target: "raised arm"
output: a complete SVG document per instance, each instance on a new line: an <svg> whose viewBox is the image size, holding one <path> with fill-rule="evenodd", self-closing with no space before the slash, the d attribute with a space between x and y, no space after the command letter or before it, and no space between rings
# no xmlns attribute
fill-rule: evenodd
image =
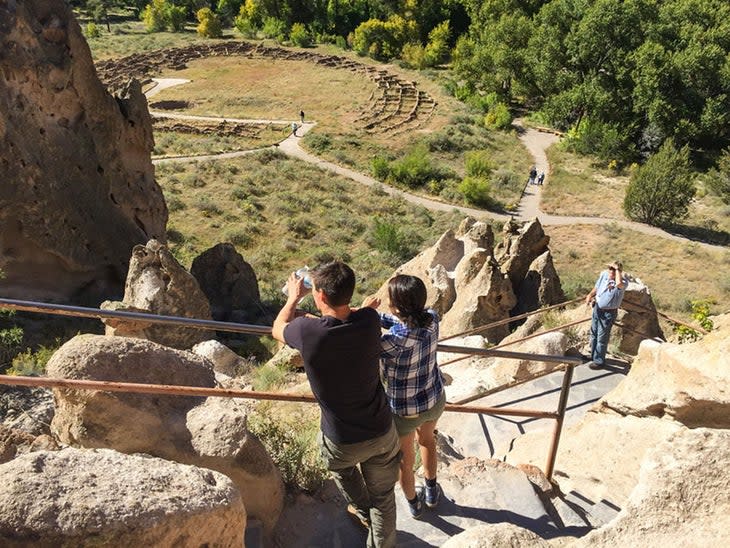
<svg viewBox="0 0 730 548"><path fill-rule="evenodd" d="M286 342L284 338L284 329L290 322L294 320L297 315L297 311L296 307L299 300L310 290L304 287L304 282L302 278L298 278L295 273L292 273L287 281L288 296L287 300L274 321L272 328L272 337L281 342Z"/></svg>

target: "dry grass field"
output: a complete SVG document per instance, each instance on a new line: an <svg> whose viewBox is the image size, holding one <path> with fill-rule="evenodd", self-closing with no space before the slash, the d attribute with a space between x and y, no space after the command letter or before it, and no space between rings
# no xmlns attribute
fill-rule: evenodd
<svg viewBox="0 0 730 548"><path fill-rule="evenodd" d="M267 58L251 59L240 57L214 57L191 61L185 69L162 74L162 77L169 77L190 79L190 83L165 90L157 96L156 100L187 101L191 104L184 110L184 114L252 119L287 120L298 120L300 110L304 110L307 118L316 121L323 131L342 131L352 126L354 119L367 101L375 85L361 75L336 68L317 66L305 61L278 60Z"/></svg>
<svg viewBox="0 0 730 548"><path fill-rule="evenodd" d="M623 210L623 198L628 181L626 176L614 176L600 171L591 165L590 159L563 151L559 145L554 145L546 152L551 166L551 171L548 183L543 189L541 207L544 212L556 215L585 216L595 216L616 219L626 219Z"/></svg>
<svg viewBox="0 0 730 548"><path fill-rule="evenodd" d="M157 175L170 207L169 239L174 252L186 267L198 253L221 241L232 241L258 273L264 296L275 302L286 274L297 267L335 257L349 260L361 275L358 297L378 287L398 264L433 242L445 229L457 227L462 216L433 213L285 157L267 152L235 160L158 166ZM416 80L439 104L434 116L416 130L395 135L366 133L353 122L365 106L375 84L361 75L299 61L231 58L197 60L181 71L172 71L161 76L192 79L191 83L164 91L154 99L190 101L187 113L213 116L294 120L301 109L318 124L300 143L324 158L369 174L373 156L399 158L419 143L427 148L432 159L460 176L464 174L464 155L467 150L488 150L497 168L523 174L533 162L512 132L491 132L482 127L477 116L443 91L436 79L389 64L386 68L404 79ZM629 271L649 285L660 308L687 319L691 299L711 299L713 312L727 311L730 300L730 251L707 251L692 242L682 243L646 236L611 224L603 226L548 227L555 262L567 293L573 297L588 291L603 263L617 256L623 259ZM553 167L548 186L544 186L542 209L551 214L598 216L623 220L622 203L628 176L617 177L595 168L590 161L554 147L548 153ZM143 49L184 45L200 40L191 35L143 35L133 22L127 30L90 44L97 59L125 55L131 42ZM182 135L156 131L156 154L209 153L252 147L256 140ZM730 212L715 197L706 195L701 188L686 227L712 233L730 230ZM504 204L518 200L518 189L493 189ZM353 55L325 45L312 51L338 55ZM288 130L272 128L270 138ZM442 199L456 198L446 192ZM360 62L373 62L352 56Z"/></svg>
<svg viewBox="0 0 730 548"><path fill-rule="evenodd" d="M550 246L554 255L555 265L566 293L572 296L581 296L589 291L604 264L617 258L622 259L627 273L639 278L650 288L657 307L667 313L676 314L678 318L687 319L691 310L690 303L694 300L710 300L713 313L728 312L730 300L730 250L707 250L692 242L679 242L647 235L612 224L602 225L580 225L547 227L546 232L551 238Z"/></svg>
<svg viewBox="0 0 730 548"><path fill-rule="evenodd" d="M297 160L287 158L277 152L266 151L232 160L157 165L156 175L165 195L170 211L168 238L172 251L184 266L189 267L193 258L206 249L222 241L231 242L256 271L264 298L274 302L281 299L280 289L289 273L305 264L311 266L337 258L349 261L358 275L358 296L362 297L378 288L399 264L417 253L423 246L430 245L448 228L456 227L463 217L459 214L435 213Z"/></svg>

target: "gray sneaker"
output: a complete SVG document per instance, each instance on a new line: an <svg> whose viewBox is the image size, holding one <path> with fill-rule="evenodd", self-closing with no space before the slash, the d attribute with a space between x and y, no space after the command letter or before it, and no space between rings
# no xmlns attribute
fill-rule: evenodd
<svg viewBox="0 0 730 548"><path fill-rule="evenodd" d="M441 493L440 485L438 483L433 487L429 487L427 484L424 489L425 495L425 503L427 507L432 508L436 507L439 501Z"/></svg>

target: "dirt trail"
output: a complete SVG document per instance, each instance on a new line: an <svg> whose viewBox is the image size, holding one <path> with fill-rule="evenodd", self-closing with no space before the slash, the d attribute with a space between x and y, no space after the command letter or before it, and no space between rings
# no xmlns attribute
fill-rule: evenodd
<svg viewBox="0 0 730 548"><path fill-rule="evenodd" d="M378 187L390 195L401 197L410 202L435 211L457 211L478 219L488 218L504 222L514 216L445 203L415 195L392 187L371 177L322 159L304 150L298 141L317 124L309 121L301 125L299 120L275 120L220 118L175 114L150 111L154 117L216 121L227 121L243 123L274 123L288 125L295 123L299 126L296 137L292 134L273 147L208 155L186 156L154 159L153 164L233 158L247 155L268 148L277 148L285 154L313 164L365 185ZM614 224L646 234L682 242L693 242L706 249L726 250L727 247L693 240L672 234L658 228L635 222L611 218L548 215L540 210L540 200L543 187L550 179L550 168L545 151L560 138L556 135L524 127L520 119L515 119L515 126L522 128L520 139L533 158L538 173L542 171L546 174L544 185L525 185L515 218L522 220L539 219L543 226L586 225L599 225ZM190 82L183 79L153 78L156 85L144 93L150 98L166 88Z"/></svg>

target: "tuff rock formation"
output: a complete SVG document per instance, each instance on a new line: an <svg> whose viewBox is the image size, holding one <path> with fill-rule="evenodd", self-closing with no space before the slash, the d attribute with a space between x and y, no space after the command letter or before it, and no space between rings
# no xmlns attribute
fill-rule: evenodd
<svg viewBox="0 0 730 548"><path fill-rule="evenodd" d="M504 225L504 241L495 248L495 239L491 226L467 217L455 232L450 230L443 234L434 246L427 249L396 270L394 274L408 274L420 277L428 289L427 306L435 309L442 317L441 335L454 335L495 321L507 319L511 315L564 301L564 295L548 248L549 238L544 232L538 220L522 224L510 221ZM509 333L509 325L505 324L480 332L492 343L498 342ZM377 291L377 296L387 305L387 282Z"/></svg>
<svg viewBox="0 0 730 548"><path fill-rule="evenodd" d="M235 321L244 323L249 319L257 317L261 308L260 295L256 276L252 268L243 258L231 243L220 243L202 253L193 260L190 272L197 280L201 289L210 303L213 319L223 321Z"/></svg>
<svg viewBox="0 0 730 548"><path fill-rule="evenodd" d="M51 429L62 443L89 448L110 448L126 453L144 453L179 462L214 469L232 478L240 491L248 514L258 518L270 532L283 506L283 486L280 474L261 443L246 427L247 408L238 401L210 398L62 389L54 389L56 409ZM48 361L47 370L50 377L206 387L215 386L212 364L205 358L192 353L173 349L142 339L81 334L65 344Z"/></svg>
<svg viewBox="0 0 730 548"><path fill-rule="evenodd" d="M673 442L682 445L690 429L705 428L726 430L730 414L730 363L727 358L730 353L730 314L716 318L716 329L696 343L681 345L644 341L627 377L615 388L594 405L580 422L564 429L556 460L555 477L562 493L577 493L586 500L594 501L595 505L583 518L598 527L606 523L605 515L601 515L599 502L605 502L613 507L625 508L640 490L647 451ZM716 487L713 468L724 452L709 449L687 454L687 474L694 474L694 470L708 468L706 482L698 476L692 487L685 490L697 504L712 504L715 499L728 500ZM539 440L544 440L545 432L535 431L519 437L505 455L506 461L513 464L528 463L540 466L545 454ZM715 433L701 436L688 443L687 447L700 446L703 439L707 439L708 447L727 442L726 437L716 438ZM664 508L675 517L665 516L669 523L673 520L679 523L687 519L680 503Z"/></svg>
<svg viewBox="0 0 730 548"><path fill-rule="evenodd" d="M679 345L666 343L662 344L649 340L642 343L630 373L622 383L599 402L602 411L642 417L651 416L670 419L691 428L701 426L730 429L730 329L726 328L713 331L696 343Z"/></svg>
<svg viewBox="0 0 730 548"><path fill-rule="evenodd" d="M68 3L61 0L15 0L0 3L0 173L3 183L0 187L0 265L6 276L0 280L0 291L6 297L95 303L121 293L132 247L153 238L164 240L167 211L161 190L155 181L150 156L153 144L150 116L139 83L132 82L120 89L118 98L110 95L98 80L88 47Z"/></svg>
<svg viewBox="0 0 730 548"><path fill-rule="evenodd" d="M468 529L452 537L442 545L442 548L481 548L504 547L516 548L520 547L549 548L551 544L536 534L511 523L499 523L495 524L482 525Z"/></svg>
<svg viewBox="0 0 730 548"><path fill-rule="evenodd" d="M192 352L209 360L213 365L214 371L232 377L245 373L250 365L242 358L229 348L216 340L208 340L197 344L192 348Z"/></svg>
<svg viewBox="0 0 730 548"><path fill-rule="evenodd" d="M205 320L211 320L210 306L194 277L181 266L164 245L155 240L151 240L145 245L135 246L131 257L123 302L102 302L103 309L143 312L161 315L188 317ZM210 333L201 329L152 324L144 321L130 321L115 319L103 320L107 327L106 334L111 335L144 338L174 348L187 349L210 338Z"/></svg>
<svg viewBox="0 0 730 548"><path fill-rule="evenodd" d="M54 439L49 435L43 434L37 437L20 430L9 428L0 423L0 464L10 461L20 455L25 453L43 450L57 450L58 446Z"/></svg>
<svg viewBox="0 0 730 548"><path fill-rule="evenodd" d="M247 515L239 491L229 478L211 470L175 463L147 456L127 455L106 449L88 450L67 448L56 452L41 451L24 455L0 466L0 509L0 544L4 546L201 546L242 547Z"/></svg>
<svg viewBox="0 0 730 548"><path fill-rule="evenodd" d="M684 429L648 451L642 463L638 482L622 510L612 522L569 545L575 547L673 546L727 546L730 542L730 476L727 472L727 465L730 460L730 431L699 428L694 430Z"/></svg>

